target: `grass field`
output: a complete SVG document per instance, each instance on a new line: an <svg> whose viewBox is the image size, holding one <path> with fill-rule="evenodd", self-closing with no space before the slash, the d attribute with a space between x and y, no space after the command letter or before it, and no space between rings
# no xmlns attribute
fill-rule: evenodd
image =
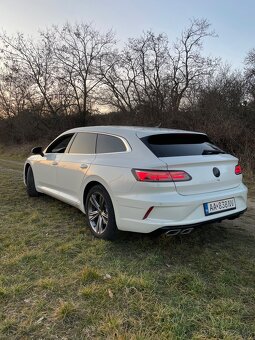
<svg viewBox="0 0 255 340"><path fill-rule="evenodd" d="M172 238L161 237L154 240L147 235L122 233L119 239L112 243L99 240L92 237L85 224L84 215L76 209L46 196L31 199L27 197L22 181L22 167L19 163L0 160L0 339L255 339L255 253L253 228L255 220L254 205L240 220L212 225L202 228L189 235Z"/></svg>

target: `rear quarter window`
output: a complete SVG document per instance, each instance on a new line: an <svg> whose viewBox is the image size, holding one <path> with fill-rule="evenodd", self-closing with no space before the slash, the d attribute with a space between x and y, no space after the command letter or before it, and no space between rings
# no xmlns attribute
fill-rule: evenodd
<svg viewBox="0 0 255 340"><path fill-rule="evenodd" d="M98 134L96 150L96 153L112 153L123 152L127 151L126 147L123 141L123 140L118 137L107 135L102 134Z"/></svg>
<svg viewBox="0 0 255 340"><path fill-rule="evenodd" d="M148 136L141 138L142 142L158 157L172 157L210 154L225 153L225 152L212 143L206 135L201 134L183 133L177 134L161 134Z"/></svg>

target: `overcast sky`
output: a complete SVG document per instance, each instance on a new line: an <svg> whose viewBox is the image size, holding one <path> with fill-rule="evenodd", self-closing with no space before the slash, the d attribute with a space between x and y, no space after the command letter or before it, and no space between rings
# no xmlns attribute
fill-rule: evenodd
<svg viewBox="0 0 255 340"><path fill-rule="evenodd" d="M205 53L212 56L220 56L223 60L227 61L235 67L241 67L245 56L249 50L255 46L255 0L138 0L23 0L0 0L0 28L10 33L20 31L34 35L37 31L53 24L61 24L67 21L71 22L93 22L95 27L103 31L113 29L116 33L119 40L123 42L129 37L139 36L143 30L151 29L157 33L164 32L168 34L170 40L174 40L189 23L189 18L204 18L208 19L219 38L210 38L205 45Z"/></svg>

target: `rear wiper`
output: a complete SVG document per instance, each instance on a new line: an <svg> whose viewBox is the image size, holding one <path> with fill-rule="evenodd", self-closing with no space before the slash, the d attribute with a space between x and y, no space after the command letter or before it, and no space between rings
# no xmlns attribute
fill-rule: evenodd
<svg viewBox="0 0 255 340"><path fill-rule="evenodd" d="M225 154L225 152L220 150L211 150L205 149L204 151L203 149L202 155L206 155L221 154Z"/></svg>

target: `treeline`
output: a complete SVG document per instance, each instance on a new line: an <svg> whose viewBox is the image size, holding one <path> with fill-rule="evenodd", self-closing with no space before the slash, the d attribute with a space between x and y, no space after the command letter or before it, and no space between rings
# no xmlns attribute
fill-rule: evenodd
<svg viewBox="0 0 255 340"><path fill-rule="evenodd" d="M251 50L244 58L244 66L242 70L237 71L222 63L220 59L205 56L203 52L204 39L217 37L206 20L194 19L175 41L170 42L166 34L156 34L151 31L144 32L139 38L130 38L123 48L119 48L113 32L101 33L91 25L67 23L61 27L54 26L40 33L36 39L26 36L21 33L11 36L4 32L0 34L0 142L22 142L49 138L72 126L94 124L125 124L156 125L205 131L223 147L249 161L249 166L254 169L254 158L252 149L255 145L254 133L255 125L255 50Z"/></svg>

